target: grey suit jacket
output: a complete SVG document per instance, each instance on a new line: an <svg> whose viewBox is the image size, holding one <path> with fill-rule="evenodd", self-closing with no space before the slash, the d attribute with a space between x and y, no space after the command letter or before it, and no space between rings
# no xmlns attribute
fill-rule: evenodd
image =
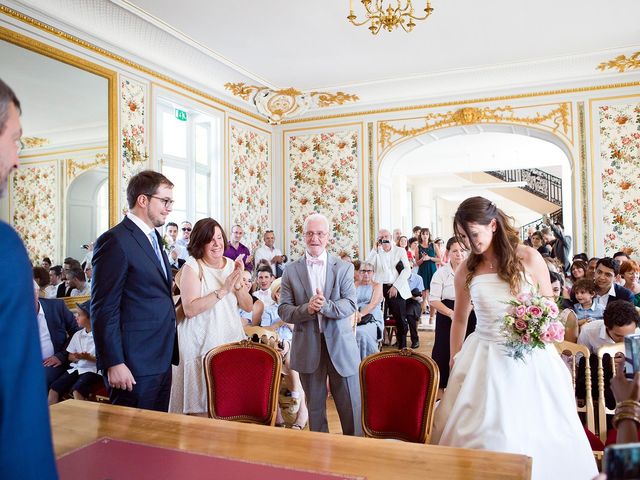
<svg viewBox="0 0 640 480"><path fill-rule="evenodd" d="M359 351L349 317L356 311L356 294L353 275L353 265L342 261L333 255L327 254L327 268L324 294L326 301L320 313L323 317L323 329L329 355L333 364L340 375L346 377L357 374L360 361ZM287 266L282 277L281 290L281 300L278 312L281 319L285 322L294 324L294 328L290 358L291 368L301 373L312 373L318 368L320 360L321 338L317 315L310 315L307 310L309 299L313 296L306 263L306 256L301 258Z"/></svg>

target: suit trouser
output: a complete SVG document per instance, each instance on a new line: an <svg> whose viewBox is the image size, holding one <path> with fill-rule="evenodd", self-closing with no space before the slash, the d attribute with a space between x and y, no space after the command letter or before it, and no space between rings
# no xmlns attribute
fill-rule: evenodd
<svg viewBox="0 0 640 480"><path fill-rule="evenodd" d="M406 314L406 300L402 298L398 291L395 297L389 297L389 291L393 284L383 284L383 295L391 313L396 321L397 340L398 348L401 349L406 347L406 335L408 328Z"/></svg>
<svg viewBox="0 0 640 480"><path fill-rule="evenodd" d="M359 378L357 373L348 377L342 377L335 368L329 355L324 335L321 333L321 348L318 368L313 373L299 373L307 401L309 413L309 426L311 431L324 432L329 432L326 410L327 388L326 380L328 375L332 395L339 415L343 434L347 435L362 436L361 417L361 404Z"/></svg>
<svg viewBox="0 0 640 480"><path fill-rule="evenodd" d="M111 404L151 410L167 412L169 404L172 374L171 364L166 372L158 375L139 376L134 378L136 382L131 392L125 390L112 388L110 391L110 400ZM105 374L105 382L108 378Z"/></svg>
<svg viewBox="0 0 640 480"><path fill-rule="evenodd" d="M417 327L417 322L420 317L421 313L421 303L412 297L406 300L406 308L405 306L406 313L406 317L410 333L410 336L412 344L415 344L419 342L419 337Z"/></svg>

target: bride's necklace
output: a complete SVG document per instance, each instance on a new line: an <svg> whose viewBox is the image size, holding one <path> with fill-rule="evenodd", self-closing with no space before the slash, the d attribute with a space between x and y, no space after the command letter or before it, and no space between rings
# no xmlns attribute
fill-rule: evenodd
<svg viewBox="0 0 640 480"><path fill-rule="evenodd" d="M490 270L495 270L496 265L495 267L494 261L486 260L485 261L485 262L488 266Z"/></svg>

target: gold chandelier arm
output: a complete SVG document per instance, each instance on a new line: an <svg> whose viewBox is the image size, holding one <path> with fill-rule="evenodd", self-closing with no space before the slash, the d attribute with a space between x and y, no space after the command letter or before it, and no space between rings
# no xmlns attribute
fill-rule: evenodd
<svg viewBox="0 0 640 480"><path fill-rule="evenodd" d="M359 23L355 21L357 17L354 13L355 12L351 11L349 16L347 16L347 19L355 26L361 26L371 21L371 19L369 18L360 23Z"/></svg>

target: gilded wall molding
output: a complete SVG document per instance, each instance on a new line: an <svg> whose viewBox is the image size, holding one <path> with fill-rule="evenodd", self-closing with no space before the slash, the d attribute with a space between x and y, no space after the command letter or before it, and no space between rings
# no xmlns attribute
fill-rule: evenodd
<svg viewBox="0 0 640 480"><path fill-rule="evenodd" d="M108 167L108 155L105 153L99 153L94 156L94 160L90 162L83 162L70 159L66 159L66 163L67 181L69 185L73 179L74 179L82 173L90 169L105 166L103 167Z"/></svg>
<svg viewBox="0 0 640 480"><path fill-rule="evenodd" d="M583 251L588 251L589 226L588 217L588 189L587 185L588 179L586 141L586 134L585 115L584 102L578 102L577 106L578 112L579 157L579 169L574 169L575 174L578 178L580 183L581 211ZM574 201L574 207L578 204Z"/></svg>
<svg viewBox="0 0 640 480"><path fill-rule="evenodd" d="M616 70L620 73L624 72L628 70L640 69L640 51L631 54L628 58L626 55L620 55L613 59L606 62L600 63L597 67L598 70L603 71L611 69L612 70Z"/></svg>
<svg viewBox="0 0 640 480"><path fill-rule="evenodd" d="M378 131L379 159L383 157L385 153L404 140L418 136L433 130L450 127L477 124L511 124L544 127L554 133L560 133L572 144L571 117L570 113L571 105L568 101L563 103L535 106L513 107L509 106L497 107L467 107L442 113L438 112L429 114L423 117L390 121L382 121L378 123Z"/></svg>

